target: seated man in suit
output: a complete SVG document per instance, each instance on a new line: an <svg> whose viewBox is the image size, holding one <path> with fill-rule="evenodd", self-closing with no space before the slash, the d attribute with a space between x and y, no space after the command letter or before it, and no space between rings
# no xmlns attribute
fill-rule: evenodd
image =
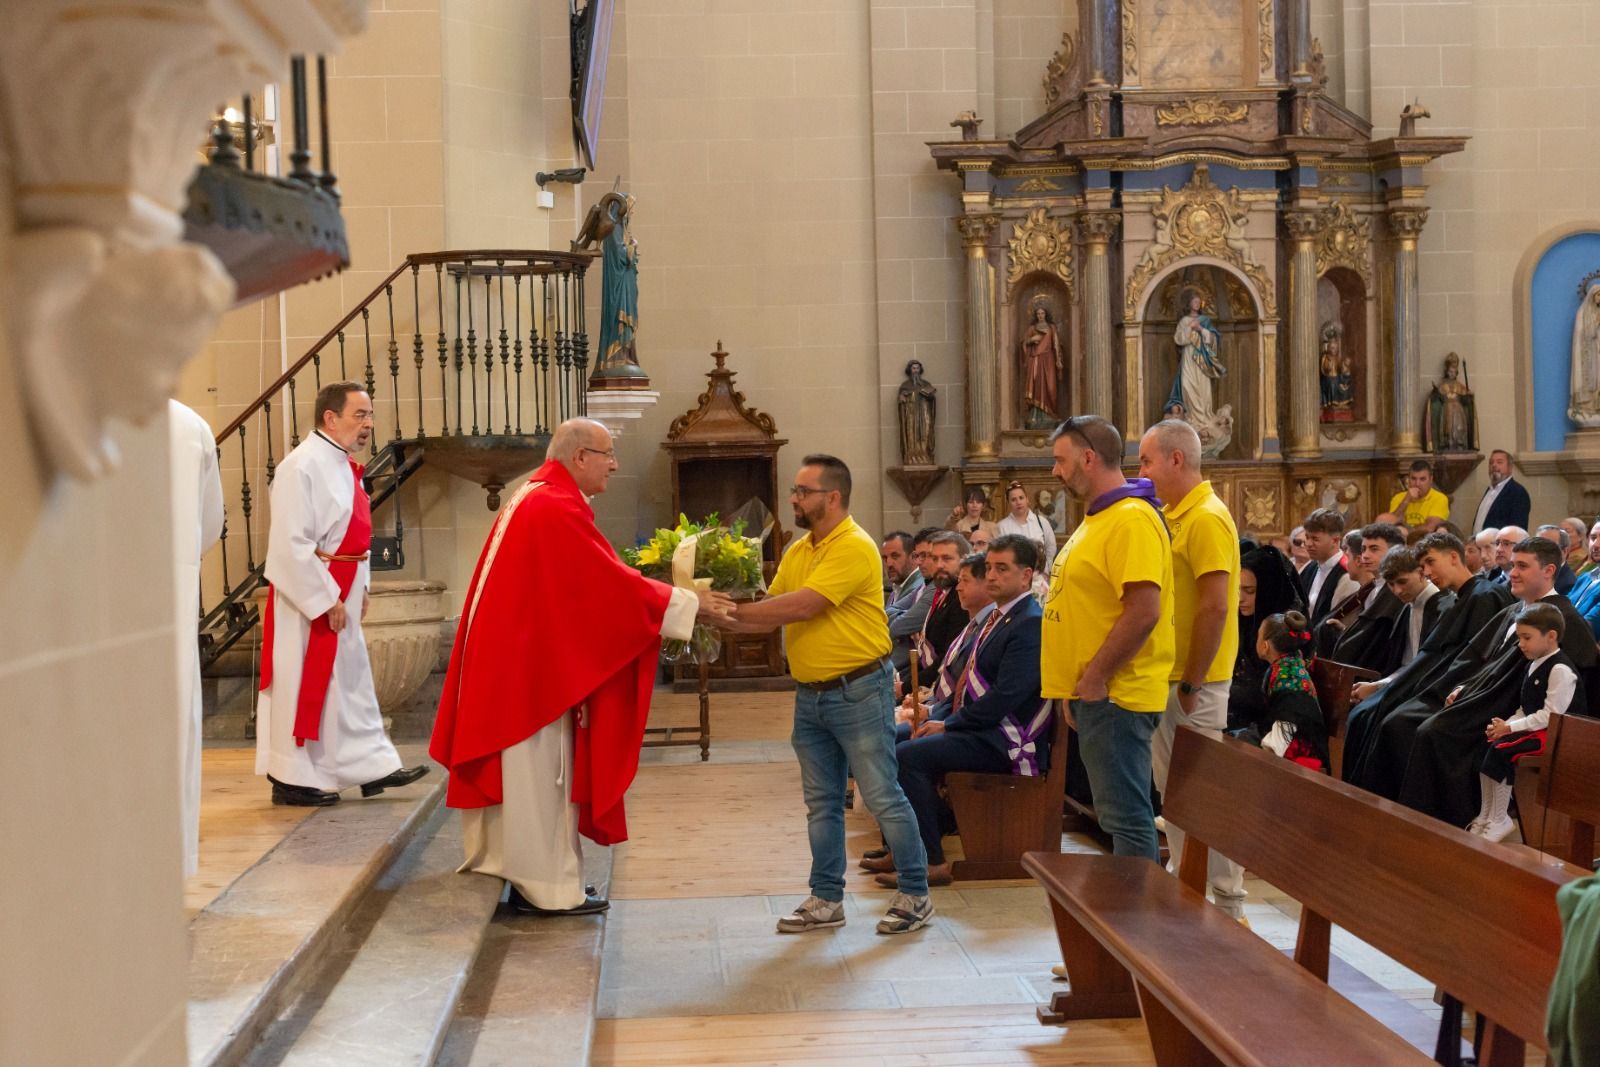
<svg viewBox="0 0 1600 1067"><path fill-rule="evenodd" d="M938 669L947 648L970 620L955 593L961 560L970 553L969 543L961 534L942 530L929 534L927 546L928 557L934 572L930 584L934 587L922 627L913 640L919 659L919 676L932 678ZM910 681L908 668L899 672L900 694L906 692Z"/></svg>
<svg viewBox="0 0 1600 1067"><path fill-rule="evenodd" d="M1575 608L1590 624L1596 635L1600 637L1600 522L1596 522L1587 535L1586 542L1590 564L1579 577L1568 596Z"/></svg>
<svg viewBox="0 0 1600 1067"><path fill-rule="evenodd" d="M1520 543L1529 536L1528 531L1520 526L1505 526L1498 529L1494 540L1495 554L1494 560L1498 573L1492 579L1503 586L1508 584L1512 552L1516 545Z"/></svg>
<svg viewBox="0 0 1600 1067"><path fill-rule="evenodd" d="M1441 612L1454 603L1454 593L1444 593L1424 574L1418 554L1412 547L1397 546L1389 550L1380 565L1379 574L1387 589L1403 607L1382 647L1361 664L1384 674L1391 674L1412 661L1437 622Z"/></svg>
<svg viewBox="0 0 1600 1067"><path fill-rule="evenodd" d="M1405 545L1405 535L1395 524L1373 523L1355 532L1361 544L1354 556L1347 550L1346 558L1350 576L1361 583L1360 588L1339 604L1313 629L1317 654L1347 664L1381 670L1380 663L1387 662L1387 649L1394 624L1404 605L1388 588L1379 571L1388 551Z"/></svg>
<svg viewBox="0 0 1600 1067"><path fill-rule="evenodd" d="M915 594L885 603L892 645L891 660L898 673L907 667L909 649L922 629L937 588L934 581L937 569L928 551L930 537L941 532L940 528L930 527L919 531L912 539L913 544L911 556L917 578ZM908 576L905 581L913 581Z"/></svg>
<svg viewBox="0 0 1600 1067"><path fill-rule="evenodd" d="M919 678L919 687L924 692L914 695L907 692L896 712L896 740L908 740L917 719L937 712L940 718L947 714L959 671L981 628L995 607L986 582L986 562L983 554L973 553L962 560L955 590L957 598L970 617L968 624L950 645L938 670L930 675Z"/></svg>
<svg viewBox="0 0 1600 1067"><path fill-rule="evenodd" d="M1308 516L1304 524L1306 547L1312 561L1301 573L1302 589L1308 608L1308 614L1313 626L1328 615L1333 606L1358 588L1358 583L1349 577L1344 563L1341 542L1345 529L1345 520L1342 514L1331 509L1319 508Z"/></svg>
<svg viewBox="0 0 1600 1067"><path fill-rule="evenodd" d="M1048 767L1052 705L1040 697L1040 606L1031 594L1033 573L1040 562L1038 545L1019 534L994 538L987 553L985 582L996 607L979 630L957 678L947 709L930 709L930 716L910 739L896 746L900 781L915 812L925 848L931 848L929 877L933 884L948 884L951 874L942 849L939 781L944 774L954 771L1043 775ZM882 859L879 881L894 879L892 857Z"/></svg>
<svg viewBox="0 0 1600 1067"><path fill-rule="evenodd" d="M1542 524L1534 531L1534 536L1557 544L1562 554L1562 559L1555 575L1554 586L1556 592L1566 596L1577 582L1577 575L1567 559L1571 549L1570 536L1568 532L1563 526L1556 524Z"/></svg>

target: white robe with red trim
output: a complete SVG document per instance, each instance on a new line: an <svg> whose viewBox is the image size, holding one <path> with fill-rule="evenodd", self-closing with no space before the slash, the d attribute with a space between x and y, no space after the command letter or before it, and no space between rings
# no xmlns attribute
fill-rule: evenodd
<svg viewBox="0 0 1600 1067"><path fill-rule="evenodd" d="M284 784L336 791L379 779L401 768L399 756L384 731L361 625L361 614L370 581L368 562L361 563L346 604L348 621L338 636L338 648L323 707L319 739L298 746L293 731L305 649L312 620L326 613L338 599L338 586L315 550L337 554L352 514L354 486L348 455L324 436L312 434L279 463L271 490L271 521L264 577L273 586L275 630L271 685L260 693L257 712L257 774L268 775Z"/></svg>

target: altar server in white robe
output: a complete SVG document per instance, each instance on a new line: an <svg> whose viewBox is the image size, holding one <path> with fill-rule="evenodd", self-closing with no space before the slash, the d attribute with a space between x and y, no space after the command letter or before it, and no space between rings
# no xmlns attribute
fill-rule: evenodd
<svg viewBox="0 0 1600 1067"><path fill-rule="evenodd" d="M169 434L177 622L179 741L182 825L184 838L184 876L196 873L198 858L202 722L201 672L198 635L201 559L220 538L225 519L214 435L204 417L176 400L169 400Z"/></svg>
<svg viewBox="0 0 1600 1067"><path fill-rule="evenodd" d="M367 605L371 527L370 501L360 479L364 469L353 456L367 446L372 432L373 406L369 395L355 382L324 385L315 398L314 421L317 428L278 465L271 491L271 523L264 575L271 587L263 626L261 689L257 715L257 773L269 777L274 805L323 806L336 803L339 791L359 784L366 798L414 781L428 772L427 764L406 769L385 733L361 626Z"/></svg>

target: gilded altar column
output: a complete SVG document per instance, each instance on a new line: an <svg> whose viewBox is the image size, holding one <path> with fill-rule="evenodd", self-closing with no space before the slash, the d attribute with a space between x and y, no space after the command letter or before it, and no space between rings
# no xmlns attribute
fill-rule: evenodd
<svg viewBox="0 0 1600 1067"><path fill-rule="evenodd" d="M1418 261L1417 242L1429 214L1426 207L1391 208L1387 216L1394 238L1394 376L1393 449L1401 455L1420 452L1420 338Z"/></svg>
<svg viewBox="0 0 1600 1067"><path fill-rule="evenodd" d="M1120 221L1120 215L1113 211L1084 211L1076 219L1083 263L1084 354L1083 397L1072 405L1075 411L1097 414L1116 423L1117 417L1113 409L1113 344L1109 260L1109 244Z"/></svg>
<svg viewBox="0 0 1600 1067"><path fill-rule="evenodd" d="M988 241L998 221L998 215L962 215L957 220L966 254L967 295L966 340L967 457L994 456L998 437L997 360L994 326L994 279L987 253Z"/></svg>
<svg viewBox="0 0 1600 1067"><path fill-rule="evenodd" d="M1314 459L1321 455L1319 431L1320 411L1315 246L1319 225L1318 214L1309 210L1294 210L1284 213L1284 223L1293 244L1290 272L1290 328L1288 369L1289 430L1286 454L1293 459Z"/></svg>

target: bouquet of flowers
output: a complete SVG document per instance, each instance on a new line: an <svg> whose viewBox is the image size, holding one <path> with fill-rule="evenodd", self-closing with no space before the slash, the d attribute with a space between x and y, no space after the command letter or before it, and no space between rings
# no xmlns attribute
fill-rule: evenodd
<svg viewBox="0 0 1600 1067"><path fill-rule="evenodd" d="M651 538L635 548L623 550L623 561L649 577L683 588L709 589L734 595L763 590L760 539L744 535L746 524L742 518L724 527L715 513L696 524L680 513L677 525L671 529L657 529ZM714 661L721 653L721 639L718 629L697 623L689 640L663 640L661 658L666 663Z"/></svg>

